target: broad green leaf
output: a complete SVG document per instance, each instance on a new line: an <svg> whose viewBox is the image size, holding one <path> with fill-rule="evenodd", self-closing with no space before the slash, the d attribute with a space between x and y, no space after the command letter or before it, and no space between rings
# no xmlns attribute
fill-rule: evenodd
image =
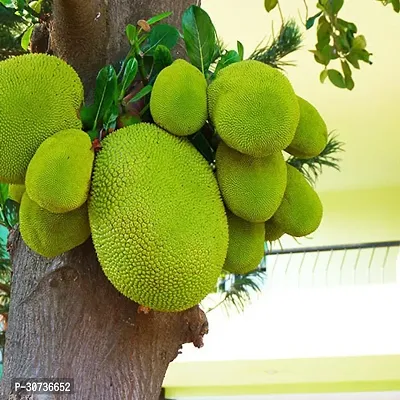
<svg viewBox="0 0 400 400"><path fill-rule="evenodd" d="M325 68L320 74L320 82L322 83L326 82L325 81L328 76L328 72Z"/></svg>
<svg viewBox="0 0 400 400"><path fill-rule="evenodd" d="M95 95L95 99L94 104L97 109L97 112L93 127L95 129L99 121L103 120L104 115L110 106L117 101L119 93L118 94L117 76L115 70L110 64L109 66L103 67L98 74L96 81Z"/></svg>
<svg viewBox="0 0 400 400"><path fill-rule="evenodd" d="M25 0L12 0L12 5L13 3L14 8L19 9L17 10L22 11L24 8L25 4Z"/></svg>
<svg viewBox="0 0 400 400"><path fill-rule="evenodd" d="M12 7L14 3L13 0L0 0L0 3L4 5L6 7Z"/></svg>
<svg viewBox="0 0 400 400"><path fill-rule="evenodd" d="M331 69L329 69L328 72L328 76L331 82L336 86L340 88L346 88L346 84L342 75L339 71Z"/></svg>
<svg viewBox="0 0 400 400"><path fill-rule="evenodd" d="M32 25L25 31L21 39L21 47L25 50L27 50L29 46L34 26Z"/></svg>
<svg viewBox="0 0 400 400"><path fill-rule="evenodd" d="M400 0L392 0L392 6L395 12L398 13L400 12Z"/></svg>
<svg viewBox="0 0 400 400"><path fill-rule="evenodd" d="M269 12L273 10L277 5L278 4L278 0L264 0L264 5L267 12Z"/></svg>
<svg viewBox="0 0 400 400"><path fill-rule="evenodd" d="M331 6L331 10L333 14L337 14L343 6L344 2L344 0L330 0Z"/></svg>
<svg viewBox="0 0 400 400"><path fill-rule="evenodd" d="M351 51L346 57L346 59L354 68L359 69L360 69L359 60L355 51Z"/></svg>
<svg viewBox="0 0 400 400"><path fill-rule="evenodd" d="M136 76L138 71L138 63L135 57L132 57L127 60L125 64L124 71L121 84L120 85L120 89L119 99L117 100L121 100L124 96L126 91L132 83Z"/></svg>
<svg viewBox="0 0 400 400"><path fill-rule="evenodd" d="M355 37L353 43L353 49L365 49L367 45L365 37L362 35L358 35L360 36Z"/></svg>
<svg viewBox="0 0 400 400"><path fill-rule="evenodd" d="M237 50L239 57L241 61L244 59L244 48L243 44L239 41L237 41Z"/></svg>
<svg viewBox="0 0 400 400"><path fill-rule="evenodd" d="M112 104L107 110L105 113L104 118L104 129L108 132L110 129L115 130L116 126L116 122L119 115L119 108L116 104Z"/></svg>
<svg viewBox="0 0 400 400"><path fill-rule="evenodd" d="M150 93L151 93L152 89L152 85L147 85L138 92L129 102L129 103L133 103L136 102L144 97Z"/></svg>
<svg viewBox="0 0 400 400"><path fill-rule="evenodd" d="M349 90L352 90L353 89L355 85L353 80L351 76L346 76L345 79L346 88Z"/></svg>
<svg viewBox="0 0 400 400"><path fill-rule="evenodd" d="M97 112L97 108L95 104L94 104L90 106L83 106L80 111L80 118L82 122L84 128L88 129L92 128L95 121Z"/></svg>
<svg viewBox="0 0 400 400"><path fill-rule="evenodd" d="M170 50L166 47L162 45L158 45L160 46L157 46L154 52L153 59L153 64L151 74L150 82L154 82L154 81L160 72L165 68L172 64L173 60Z"/></svg>
<svg viewBox="0 0 400 400"><path fill-rule="evenodd" d="M341 61L342 70L345 77L348 76L352 77L352 72L350 67L347 61Z"/></svg>
<svg viewBox="0 0 400 400"><path fill-rule="evenodd" d="M189 136L188 138L190 141L203 157L210 163L214 162L215 157L214 152L210 144L207 140L203 133L199 131L194 134Z"/></svg>
<svg viewBox="0 0 400 400"><path fill-rule="evenodd" d="M327 66L333 57L332 56L332 47L328 45L326 45L323 49L319 50L313 50L311 51L314 55L315 60L319 63L323 65Z"/></svg>
<svg viewBox="0 0 400 400"><path fill-rule="evenodd" d="M0 206L2 207L4 206L6 201L8 197L9 185L5 183L0 183Z"/></svg>
<svg viewBox="0 0 400 400"><path fill-rule="evenodd" d="M307 19L306 24L306 28L307 30L311 28L314 24L317 18L318 18L322 15L322 11L319 12L313 16Z"/></svg>
<svg viewBox="0 0 400 400"><path fill-rule="evenodd" d="M37 0L39 1L33 1L29 3L29 7L33 9L36 13L40 14L41 10L42 2L42 0Z"/></svg>
<svg viewBox="0 0 400 400"><path fill-rule="evenodd" d="M137 38L137 30L135 26L131 24L128 24L126 27L126 35L128 39L130 44L133 45L135 42Z"/></svg>
<svg viewBox="0 0 400 400"><path fill-rule="evenodd" d="M215 50L216 42L216 33L215 28L208 14L203 10L200 7L192 5L184 12L182 20L182 26L184 39L188 56L192 64L198 68L204 74L206 73L212 61Z"/></svg>
<svg viewBox="0 0 400 400"><path fill-rule="evenodd" d="M154 27L151 31L145 46L144 45L143 50L144 54L153 54L157 46L162 45L170 49L171 49L177 44L179 37L179 31L174 27L170 25L166 24L161 24Z"/></svg>
<svg viewBox="0 0 400 400"><path fill-rule="evenodd" d="M239 54L234 50L230 50L223 55L218 63L214 73L214 75L217 75L220 70L226 67L231 64L241 61Z"/></svg>
<svg viewBox="0 0 400 400"><path fill-rule="evenodd" d="M170 12L165 12L163 13L162 13L152 17L149 19L147 21L148 24L151 25L160 21L168 17L174 13Z"/></svg>
<svg viewBox="0 0 400 400"><path fill-rule="evenodd" d="M323 15L319 20L317 31L317 38L318 42L316 46L317 50L321 50L330 43L330 25L329 23Z"/></svg>

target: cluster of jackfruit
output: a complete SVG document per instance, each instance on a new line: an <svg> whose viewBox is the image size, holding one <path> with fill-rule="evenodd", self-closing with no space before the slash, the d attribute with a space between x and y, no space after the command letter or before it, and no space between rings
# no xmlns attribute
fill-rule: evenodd
<svg viewBox="0 0 400 400"><path fill-rule="evenodd" d="M100 265L108 279L119 292L142 305L160 311L180 311L194 306L213 290L222 269L236 273L245 273L256 268L263 257L265 240L276 240L284 234L303 236L313 232L319 225L322 215L322 206L316 193L299 172L285 162L282 150L304 157L314 157L325 147L327 137L325 124L313 106L296 96L289 82L282 73L257 61L241 61L220 71L210 85L202 73L184 60L177 60L159 74L153 86L150 102L150 110L154 123L140 123L119 129L104 138L96 156L89 135L83 131L78 110L83 100L83 87L75 71L56 57L35 54L18 57L0 63L0 181L10 183L10 198L20 203L20 232L27 245L42 256L55 257L79 245L91 235ZM216 173L187 137L201 130L209 122L221 139L215 155Z"/></svg>

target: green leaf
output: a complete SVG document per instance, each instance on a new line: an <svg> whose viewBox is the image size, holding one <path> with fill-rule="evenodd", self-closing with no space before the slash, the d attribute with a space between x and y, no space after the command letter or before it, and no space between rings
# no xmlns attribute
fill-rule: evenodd
<svg viewBox="0 0 400 400"><path fill-rule="evenodd" d="M34 27L32 24L24 33L21 39L21 47L25 50L27 50L29 46L31 38L31 37Z"/></svg>
<svg viewBox="0 0 400 400"><path fill-rule="evenodd" d="M118 90L117 77L115 69L110 64L100 70L96 79L95 98L94 104L97 110L97 112L94 123L93 128L95 130L99 121L103 120L104 115L110 106L117 101L119 95Z"/></svg>
<svg viewBox="0 0 400 400"><path fill-rule="evenodd" d="M322 49L317 51L313 50L311 51L314 55L315 60L319 63L323 65L327 66L333 57L332 56L332 47L328 45L327 45Z"/></svg>
<svg viewBox="0 0 400 400"><path fill-rule="evenodd" d="M116 122L119 115L119 108L116 104L112 104L107 110L104 116L104 128L107 132L111 129L115 130L116 126Z"/></svg>
<svg viewBox="0 0 400 400"><path fill-rule="evenodd" d="M155 16L154 16L147 20L147 23L150 25L154 24L168 17L174 13L171 12L166 12L159 14Z"/></svg>
<svg viewBox="0 0 400 400"><path fill-rule="evenodd" d="M182 26L184 39L188 56L192 64L198 68L204 74L206 73L212 61L215 50L216 42L216 33L215 28L208 14L203 10L200 7L192 5L184 12L182 20Z"/></svg>
<svg viewBox="0 0 400 400"><path fill-rule="evenodd" d="M4 206L6 201L8 197L9 185L5 183L0 183L0 206Z"/></svg>
<svg viewBox="0 0 400 400"><path fill-rule="evenodd" d="M33 9L36 13L40 14L41 10L41 8L43 0L39 0L37 1L33 1L29 3L29 7Z"/></svg>
<svg viewBox="0 0 400 400"><path fill-rule="evenodd" d="M400 0L392 0L392 6L395 12L398 13L400 12Z"/></svg>
<svg viewBox="0 0 400 400"><path fill-rule="evenodd" d="M119 120L123 127L124 127L136 124L141 122L141 121L140 117L136 115L125 114L119 117Z"/></svg>
<svg viewBox="0 0 400 400"><path fill-rule="evenodd" d="M353 80L351 76L346 76L345 79L346 88L349 90L352 90L353 89L355 85Z"/></svg>
<svg viewBox="0 0 400 400"><path fill-rule="evenodd" d="M82 122L84 128L88 129L92 128L95 121L97 112L97 108L95 104L94 104L90 106L83 106L80 111L80 118Z"/></svg>
<svg viewBox="0 0 400 400"><path fill-rule="evenodd" d="M25 0L12 0L12 5L13 3L14 8L19 9L17 10L22 11L24 8L25 4Z"/></svg>
<svg viewBox="0 0 400 400"><path fill-rule="evenodd" d="M273 10L278 4L278 0L264 0L264 5L267 12L269 12Z"/></svg>
<svg viewBox="0 0 400 400"><path fill-rule="evenodd" d="M307 19L306 24L306 28L307 30L311 28L314 24L317 18L319 18L322 14L323 12L321 11L319 12L313 16Z"/></svg>
<svg viewBox="0 0 400 400"><path fill-rule="evenodd" d="M0 0L0 3L4 5L4 6L8 8L13 6L14 3L13 0Z"/></svg>
<svg viewBox="0 0 400 400"><path fill-rule="evenodd" d="M138 71L138 63L135 57L132 57L127 60L125 64L123 76L122 81L120 85L120 92L118 100L121 100L124 96L126 91L132 83L136 76Z"/></svg>
<svg viewBox="0 0 400 400"><path fill-rule="evenodd" d="M154 52L153 59L153 64L151 74L150 82L154 82L159 73L165 68L172 64L173 60L170 50L166 47L162 45L158 45L160 46L157 46Z"/></svg>
<svg viewBox="0 0 400 400"><path fill-rule="evenodd" d="M324 83L326 79L328 76L328 70L324 69L320 74L320 82L323 83Z"/></svg>
<svg viewBox="0 0 400 400"><path fill-rule="evenodd" d="M343 61L342 59L341 64L343 73L346 86L347 89L352 90L354 87L354 82L352 78L352 72L350 67L347 61Z"/></svg>
<svg viewBox="0 0 400 400"><path fill-rule="evenodd" d="M343 6L344 2L344 0L330 0L331 6L331 10L333 14L337 14Z"/></svg>
<svg viewBox="0 0 400 400"><path fill-rule="evenodd" d="M353 49L365 49L367 45L365 37L362 35L358 35L360 36L355 37L353 43Z"/></svg>
<svg viewBox="0 0 400 400"><path fill-rule="evenodd" d="M177 43L179 38L179 31L174 27L170 25L166 24L161 24L154 27L151 31L148 38L146 44L143 49L144 54L153 54L157 46L162 45L168 48L168 49L172 49Z"/></svg>
<svg viewBox="0 0 400 400"><path fill-rule="evenodd" d="M237 41L237 50L241 62L244 58L244 48L243 44L239 41Z"/></svg>
<svg viewBox="0 0 400 400"><path fill-rule="evenodd" d="M188 139L209 163L213 162L215 158L214 152L210 144L207 140L203 133L199 131L194 134L189 136Z"/></svg>
<svg viewBox="0 0 400 400"><path fill-rule="evenodd" d="M152 85L147 85L138 92L129 102L129 103L133 103L136 102L144 97L150 93L151 93L152 89Z"/></svg>
<svg viewBox="0 0 400 400"><path fill-rule="evenodd" d="M328 72L328 76L331 82L336 86L340 88L346 88L346 84L342 75L339 71L331 69L329 69Z"/></svg>
<svg viewBox="0 0 400 400"><path fill-rule="evenodd" d="M241 61L239 54L234 50L230 50L223 55L218 63L214 73L215 76L222 69L226 67L231 64Z"/></svg>
<svg viewBox="0 0 400 400"><path fill-rule="evenodd" d="M321 50L330 43L330 25L329 23L323 15L319 20L317 31L317 38L318 42L316 46L317 50Z"/></svg>
<svg viewBox="0 0 400 400"><path fill-rule="evenodd" d="M135 26L131 24L128 24L126 27L126 35L128 39L130 44L133 45L135 42L137 38L137 30Z"/></svg>
<svg viewBox="0 0 400 400"><path fill-rule="evenodd" d="M7 221L9 226L13 227L14 226L18 223L19 215L19 204L13 200L9 199L8 198L5 202L4 207L4 215Z"/></svg>
<svg viewBox="0 0 400 400"><path fill-rule="evenodd" d="M349 61L352 66L357 69L360 69L359 60L355 51L351 51L346 57L346 60Z"/></svg>

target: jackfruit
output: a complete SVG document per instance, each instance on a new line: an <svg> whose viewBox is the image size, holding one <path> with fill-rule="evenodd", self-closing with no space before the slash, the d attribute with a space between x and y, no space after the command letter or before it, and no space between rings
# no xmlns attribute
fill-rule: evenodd
<svg viewBox="0 0 400 400"><path fill-rule="evenodd" d="M115 288L127 297L142 305L158 311L181 311L197 304L214 289L226 256L228 243L228 233L227 220L216 180L210 166L186 138L179 138L170 134L153 124L139 123L116 131L104 139L102 149L96 157L89 203L89 217L94 245L100 263L106 275Z"/></svg>
<svg viewBox="0 0 400 400"><path fill-rule="evenodd" d="M205 124L207 117L207 82L203 74L195 67L184 60L178 59L169 66L163 69L157 77L152 90L150 101L150 111L155 123L164 129L173 134L180 136L185 136L193 134L199 130Z"/></svg>
<svg viewBox="0 0 400 400"><path fill-rule="evenodd" d="M0 63L0 181L23 184L27 167L31 159L39 146L45 139L59 131L71 128L81 128L81 122L78 117L78 110L83 100L83 86L76 72L68 64L56 57L37 53L10 58Z"/></svg>
<svg viewBox="0 0 400 400"><path fill-rule="evenodd" d="M271 218L270 220L266 221L265 224L265 241L268 242L273 242L281 238L285 233Z"/></svg>
<svg viewBox="0 0 400 400"><path fill-rule="evenodd" d="M278 70L255 60L246 60L229 65L218 73L216 79L208 86L208 103L210 117L218 133L226 144L240 152L256 157L263 157L286 148L293 139L299 119L299 106L296 95L288 79Z"/></svg>
<svg viewBox="0 0 400 400"><path fill-rule="evenodd" d="M226 206L235 214L241 218L251 222L264 222L270 218L278 208L281 202L285 191L287 178L286 165L282 153L278 152L274 153L269 156L260 158L255 158L241 153L229 147L222 141L217 149L216 158L217 177L220 189Z"/></svg>
<svg viewBox="0 0 400 400"><path fill-rule="evenodd" d="M315 231L321 223L323 211L322 204L316 192L307 181L301 172L292 166L287 164L287 187L281 204L272 219L273 223L282 229L286 233L292 236L297 237L305 236Z"/></svg>
<svg viewBox="0 0 400 400"><path fill-rule="evenodd" d="M327 143L328 135L327 126L319 113L314 106L305 100L298 96L298 98L300 109L300 120L293 140L285 151L294 156L305 159L314 157L320 154L324 149Z"/></svg>
<svg viewBox="0 0 400 400"><path fill-rule="evenodd" d="M80 207L87 201L89 192L91 175L94 157L91 140L87 133L76 129L69 129L57 133L45 140L38 149L29 164L26 175L26 189L30 198L43 208L53 213L62 213L71 211Z"/></svg>
<svg viewBox="0 0 400 400"><path fill-rule="evenodd" d="M79 208L68 213L56 214L50 212L42 208L27 196L29 195L25 192L22 198L19 213L19 224L21 235L27 246L37 253L45 257L52 258L72 249L85 242L90 237L90 229L88 217L87 204L85 204Z"/></svg>
<svg viewBox="0 0 400 400"><path fill-rule="evenodd" d="M225 261L224 270L237 274L244 274L252 271L256 269L260 263L264 255L264 236L265 234L264 223L254 223L246 221L227 211L229 231L229 243L227 256Z"/></svg>
<svg viewBox="0 0 400 400"><path fill-rule="evenodd" d="M22 196L25 191L25 185L23 184L10 184L9 187L8 198L18 203L21 203Z"/></svg>

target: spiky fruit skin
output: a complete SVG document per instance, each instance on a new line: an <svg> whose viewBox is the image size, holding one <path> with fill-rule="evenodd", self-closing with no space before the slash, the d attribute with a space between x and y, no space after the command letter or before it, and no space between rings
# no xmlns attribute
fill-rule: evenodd
<svg viewBox="0 0 400 400"><path fill-rule="evenodd" d="M29 197L41 207L53 213L62 213L71 211L80 207L87 201L94 158L94 153L90 138L86 132L75 129L69 129L57 133L45 140L39 147L29 164L26 175L26 189Z"/></svg>
<svg viewBox="0 0 400 400"><path fill-rule="evenodd" d="M278 70L260 62L252 60L247 60L232 64L220 71L215 80L208 86L208 103L210 117L218 133L226 144L240 152L256 157L264 157L275 152L280 151L287 147L293 139L299 119L299 105L293 89L287 78Z"/></svg>
<svg viewBox="0 0 400 400"><path fill-rule="evenodd" d="M258 158L252 157L241 153L229 147L222 141L217 149L216 156L217 179L225 204L229 210L241 218L251 222L264 222L270 218L278 208L281 202L285 191L287 178L286 165L282 153L278 152L266 157Z"/></svg>
<svg viewBox="0 0 400 400"><path fill-rule="evenodd" d="M52 258L72 249L85 242L90 237L90 229L88 217L87 204L75 210L68 213L56 214L50 212L42 208L27 196L29 195L25 192L22 198L19 213L19 226L22 237L27 246L37 253L45 257Z"/></svg>
<svg viewBox="0 0 400 400"><path fill-rule="evenodd" d="M8 198L18 203L21 203L22 196L24 193L26 189L24 184L10 184L9 187Z"/></svg>
<svg viewBox="0 0 400 400"><path fill-rule="evenodd" d="M205 124L207 117L207 83L203 74L195 67L184 60L178 59L169 66L163 69L158 76L153 87L150 100L150 112L156 124L171 133L180 136L185 136L193 134L199 130Z"/></svg>
<svg viewBox="0 0 400 400"><path fill-rule="evenodd" d="M225 261L224 270L237 274L244 274L252 271L256 269L264 256L264 236L265 234L264 223L254 223L246 221L229 212L228 211L229 240L228 253Z"/></svg>
<svg viewBox="0 0 400 400"><path fill-rule="evenodd" d="M226 256L228 241L227 219L217 183L211 168L196 149L184 138L173 136L153 124L141 123L118 130L103 140L103 149L98 153L95 163L89 207L89 213L93 242L101 265L110 282L124 295L142 305L158 311L172 312L187 309L197 304L214 289Z"/></svg>
<svg viewBox="0 0 400 400"><path fill-rule="evenodd" d="M271 220L286 233L295 237L300 237L305 236L315 231L319 226L322 219L323 211L322 204L316 192L307 181L301 172L292 166L287 164L287 171L288 175L287 182L287 187L281 204Z"/></svg>
<svg viewBox="0 0 400 400"><path fill-rule="evenodd" d="M278 225L277 226L271 218L270 220L266 221L265 224L265 241L268 242L273 242L281 238L285 233Z"/></svg>
<svg viewBox="0 0 400 400"><path fill-rule="evenodd" d="M287 152L294 156L305 159L311 158L319 155L324 149L327 143L328 137L328 130L325 122L315 107L307 101L298 96L298 100L300 108L300 118L293 141L290 143L289 147L285 149Z"/></svg>
<svg viewBox="0 0 400 400"><path fill-rule="evenodd" d="M62 60L56 57L42 54L29 54L8 59L0 63L0 181L11 183L23 184L26 170L31 159L42 142L52 135L61 130L72 128L81 128L81 122L78 117L78 111L83 99L83 86L76 72Z"/></svg>

